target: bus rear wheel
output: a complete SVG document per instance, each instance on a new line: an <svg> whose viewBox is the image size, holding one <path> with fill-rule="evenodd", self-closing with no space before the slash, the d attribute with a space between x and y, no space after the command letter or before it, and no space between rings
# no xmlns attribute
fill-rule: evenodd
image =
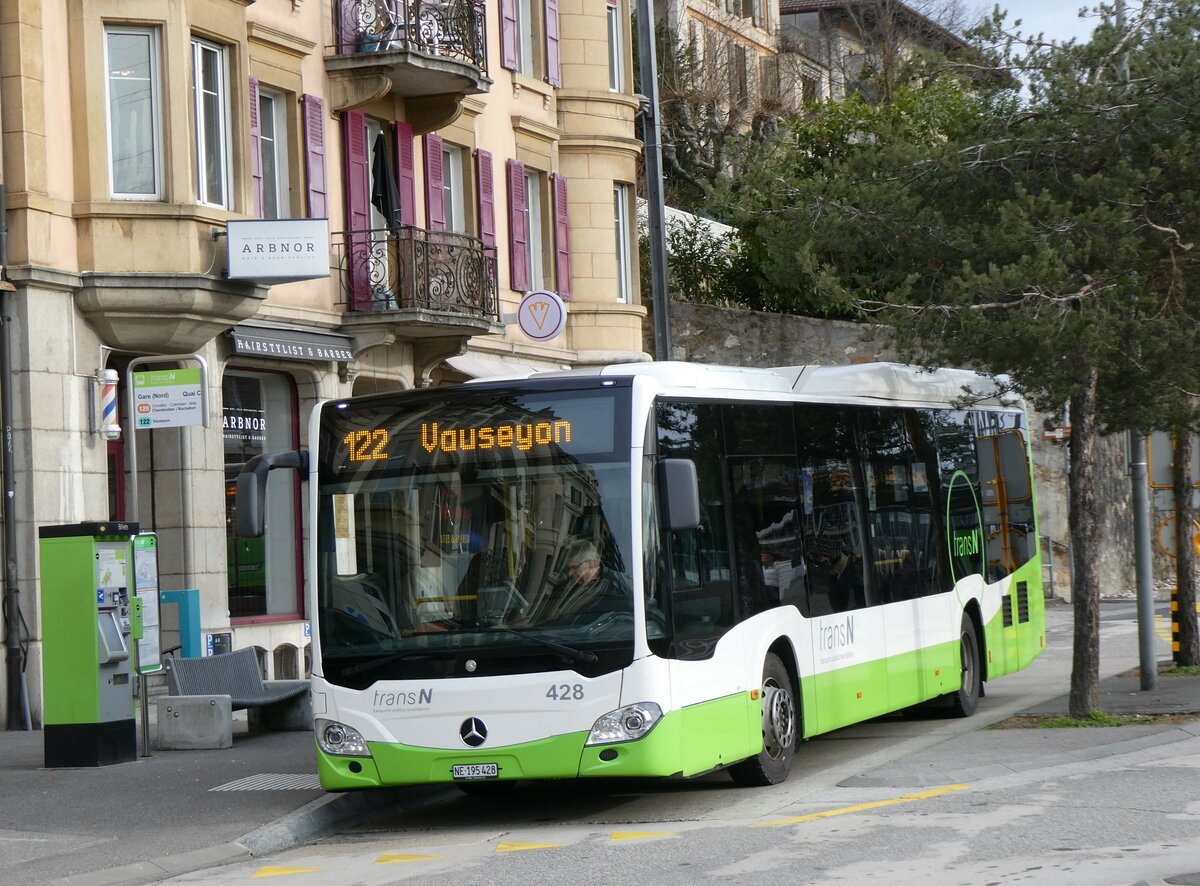
<svg viewBox="0 0 1200 886"><path fill-rule="evenodd" d="M982 673L980 647L978 636L973 619L965 612L962 617L960 636L961 679L959 689L949 695L950 709L954 716L963 717L971 716L975 711L982 692Z"/></svg>
<svg viewBox="0 0 1200 886"><path fill-rule="evenodd" d="M745 786L764 786L782 783L789 775L798 738L798 710L795 691L790 674L777 655L768 652L764 665L762 688L762 729L763 747L759 754L730 767L729 772L735 783Z"/></svg>

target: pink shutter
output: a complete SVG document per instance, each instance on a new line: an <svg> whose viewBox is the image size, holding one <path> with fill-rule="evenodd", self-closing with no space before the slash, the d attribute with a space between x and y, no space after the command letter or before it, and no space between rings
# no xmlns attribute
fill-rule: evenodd
<svg viewBox="0 0 1200 886"><path fill-rule="evenodd" d="M347 236L349 260L349 281L352 310L370 310L370 236L369 171L368 148L366 141L365 115L360 109L343 112L343 127Z"/></svg>
<svg viewBox="0 0 1200 886"><path fill-rule="evenodd" d="M529 286L527 213L524 163L514 159L506 160L508 187L509 206L510 288L517 291L526 291Z"/></svg>
<svg viewBox="0 0 1200 886"><path fill-rule="evenodd" d="M429 231L445 231L443 138L431 133L423 136L426 219L426 226Z"/></svg>
<svg viewBox="0 0 1200 886"><path fill-rule="evenodd" d="M561 87L561 65L560 58L558 0L545 0L544 10L546 55L546 82L555 87Z"/></svg>
<svg viewBox="0 0 1200 886"><path fill-rule="evenodd" d="M480 239L485 246L493 247L496 243L494 185L493 174L493 157L490 151L478 150L476 156L479 231Z"/></svg>
<svg viewBox="0 0 1200 886"><path fill-rule="evenodd" d="M551 177L554 197L556 271L557 292L562 299L570 299L572 291L570 259L567 178L554 173Z"/></svg>
<svg viewBox="0 0 1200 886"><path fill-rule="evenodd" d="M255 218L262 218L264 213L264 198L261 147L261 130L259 98L259 81L252 76L249 81L250 166L251 174L253 213Z"/></svg>
<svg viewBox="0 0 1200 886"><path fill-rule="evenodd" d="M327 195L325 138L324 121L324 101L316 96L305 94L302 98L306 159L308 215L311 218L328 218Z"/></svg>
<svg viewBox="0 0 1200 886"><path fill-rule="evenodd" d="M500 0L501 65L505 68L511 70L516 70L518 65L518 40L516 6L517 0Z"/></svg>
<svg viewBox="0 0 1200 886"><path fill-rule="evenodd" d="M397 121L394 126L399 195L401 203L401 224L410 227L415 226L415 170L413 144L413 128L409 123Z"/></svg>

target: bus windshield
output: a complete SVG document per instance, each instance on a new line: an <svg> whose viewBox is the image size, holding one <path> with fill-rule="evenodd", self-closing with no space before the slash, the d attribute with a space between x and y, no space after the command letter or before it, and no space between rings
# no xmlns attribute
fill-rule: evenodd
<svg viewBox="0 0 1200 886"><path fill-rule="evenodd" d="M318 448L317 637L325 680L360 689L380 679L480 676L571 668L590 675L623 667L633 659L633 617L628 386L576 385L568 389L471 387L369 397L326 404L322 412Z"/></svg>

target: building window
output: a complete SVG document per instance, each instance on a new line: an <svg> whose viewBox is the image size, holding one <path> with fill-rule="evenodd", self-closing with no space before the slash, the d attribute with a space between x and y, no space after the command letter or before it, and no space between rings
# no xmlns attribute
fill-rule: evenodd
<svg viewBox="0 0 1200 886"><path fill-rule="evenodd" d="M746 48L729 41L726 45L730 67L730 98L735 107L741 107L748 99L748 76L747 53Z"/></svg>
<svg viewBox="0 0 1200 886"><path fill-rule="evenodd" d="M561 86L561 73L559 15L559 0L499 0L501 65L506 69L527 75L544 77L545 81L555 87Z"/></svg>
<svg viewBox="0 0 1200 886"><path fill-rule="evenodd" d="M806 104L820 100L820 82L818 76L807 74L802 74L800 79L801 81L801 101Z"/></svg>
<svg viewBox="0 0 1200 886"><path fill-rule="evenodd" d="M463 148L443 142L442 152L443 156L443 202L446 230L458 233L466 233L466 221L463 172Z"/></svg>
<svg viewBox="0 0 1200 886"><path fill-rule="evenodd" d="M544 220L543 204L544 198L543 175L538 170L525 169L525 208L527 239L527 266L529 271L528 286L530 290L544 289L546 277L545 270L545 237L543 228Z"/></svg>
<svg viewBox="0 0 1200 886"><path fill-rule="evenodd" d="M625 88L624 55L623 30L619 3L610 2L607 8L607 18L609 49L609 60L610 90L616 92L623 92Z"/></svg>
<svg viewBox="0 0 1200 886"><path fill-rule="evenodd" d="M197 185L199 202L217 206L228 207L228 166L228 91L226 71L226 54L224 48L203 40L192 40L192 67L193 111L196 137Z"/></svg>
<svg viewBox="0 0 1200 886"><path fill-rule="evenodd" d="M614 183L613 190L616 272L616 282L617 302L629 304L631 288L631 268L630 245L631 230L629 222L629 201L630 185L622 183Z"/></svg>
<svg viewBox="0 0 1200 886"><path fill-rule="evenodd" d="M703 64L709 71L708 76L714 78L718 76L720 68L724 61L721 56L722 40L715 30L705 28L704 33L704 45Z"/></svg>
<svg viewBox="0 0 1200 886"><path fill-rule="evenodd" d="M536 64L534 36L535 30L541 33L534 19L534 15L538 7L534 0L516 0L517 21L516 32L518 36L517 72L529 75L536 75Z"/></svg>
<svg viewBox="0 0 1200 886"><path fill-rule="evenodd" d="M147 28L109 27L106 31L106 57L110 190L114 198L161 199L161 139L159 113L158 37L155 30Z"/></svg>
<svg viewBox="0 0 1200 886"><path fill-rule="evenodd" d="M290 217L289 183L286 114L287 104L282 93L260 87L259 92L260 155L263 180L263 218L273 219Z"/></svg>
<svg viewBox="0 0 1200 886"><path fill-rule="evenodd" d="M223 376L222 390L229 612L232 619L246 619L302 615L299 537L299 480L294 471L274 471L269 474L265 504L267 533L259 539L241 539L236 536L236 505L233 493L240 470L254 455L297 448L295 392L290 376L230 369Z"/></svg>

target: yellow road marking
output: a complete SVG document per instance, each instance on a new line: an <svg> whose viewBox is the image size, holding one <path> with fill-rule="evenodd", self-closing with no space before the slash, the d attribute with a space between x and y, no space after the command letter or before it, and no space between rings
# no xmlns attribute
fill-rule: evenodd
<svg viewBox="0 0 1200 886"><path fill-rule="evenodd" d="M676 836L671 832L613 832L611 836L611 841L623 841Z"/></svg>
<svg viewBox="0 0 1200 886"><path fill-rule="evenodd" d="M396 853L384 853L376 858L374 864L386 864L439 859L444 858L443 856L429 855L423 855Z"/></svg>
<svg viewBox="0 0 1200 886"><path fill-rule="evenodd" d="M322 869L314 868L283 867L279 866L267 866L259 869L256 873L252 875L252 879L282 876L294 874L321 872L319 871Z"/></svg>
<svg viewBox="0 0 1200 886"><path fill-rule="evenodd" d="M955 784L901 797L871 802L790 818L773 821L760 824L754 827L766 827L796 824L821 819L870 810L898 804L931 798L967 789L970 785L962 784Z"/></svg>
<svg viewBox="0 0 1200 886"><path fill-rule="evenodd" d="M529 843L508 842L501 842L496 849L496 853L502 853L551 848L558 848L562 844Z"/></svg>
<svg viewBox="0 0 1200 886"><path fill-rule="evenodd" d="M1169 622L1164 620L1162 616L1156 613L1154 616L1154 621L1155 631L1157 635L1165 640L1171 640L1170 633Z"/></svg>

